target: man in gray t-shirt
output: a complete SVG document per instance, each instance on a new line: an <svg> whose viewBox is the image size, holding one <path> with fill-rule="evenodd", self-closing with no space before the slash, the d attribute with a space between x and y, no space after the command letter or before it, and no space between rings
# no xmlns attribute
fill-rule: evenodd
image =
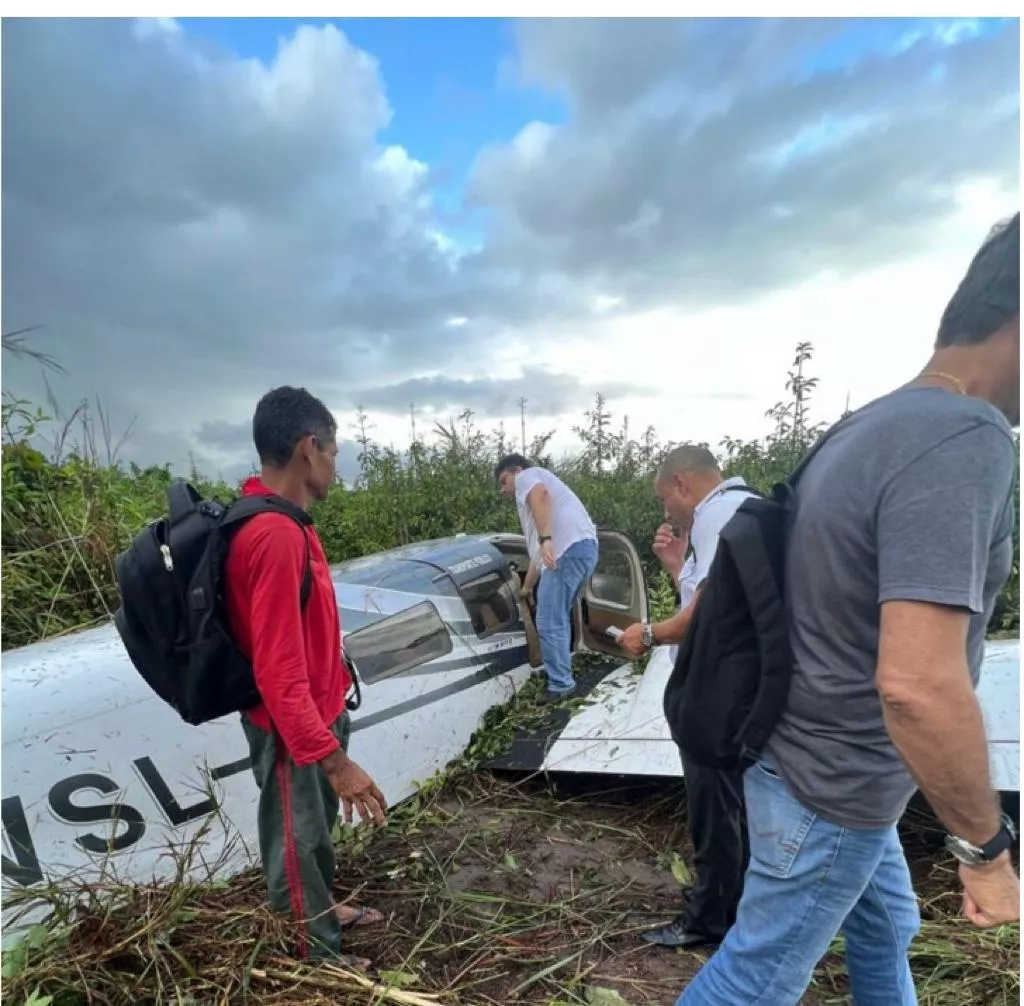
<svg viewBox="0 0 1024 1006"><path fill-rule="evenodd" d="M851 415L822 447L798 483L798 510L788 553L787 574L789 617L795 667L788 706L769 744L768 757L799 801L827 820L851 828L881 828L898 822L917 786L887 733L876 678L879 642L879 606L889 601L914 601L951 606L970 612L967 633L968 666L973 684L977 685L987 625L996 599L1011 570L1015 460L1012 430L1003 414L982 399L951 394L940 387L919 386L900 389Z"/></svg>
<svg viewBox="0 0 1024 1006"><path fill-rule="evenodd" d="M914 1006L917 1001L907 953L921 921L895 824L918 786L949 832L947 847L960 862L965 914L974 925L989 926L1019 920L1019 881L1009 853L1015 837L992 792L984 727L975 691L981 667L986 626L1011 568L1015 461L1012 427L1019 423L1020 285L1020 214L985 242L942 316L933 356L916 380L841 421L806 466L796 485L796 511L787 553L785 592L795 671L785 710L760 760L743 774L751 857L735 922L718 951L684 991L676 1006L796 1006L810 982L814 966L842 931L853 998L857 1006Z"/></svg>

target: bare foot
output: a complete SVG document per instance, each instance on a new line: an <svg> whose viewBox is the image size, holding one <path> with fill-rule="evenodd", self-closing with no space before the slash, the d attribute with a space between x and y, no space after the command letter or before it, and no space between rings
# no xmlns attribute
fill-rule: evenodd
<svg viewBox="0 0 1024 1006"><path fill-rule="evenodd" d="M364 908L345 905L335 905L335 911L343 928L347 928L377 924L384 921L384 915L378 910L371 908Z"/></svg>

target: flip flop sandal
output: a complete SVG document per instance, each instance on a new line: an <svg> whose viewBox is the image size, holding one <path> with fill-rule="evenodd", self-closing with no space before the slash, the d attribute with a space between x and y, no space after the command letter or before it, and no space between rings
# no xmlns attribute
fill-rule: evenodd
<svg viewBox="0 0 1024 1006"><path fill-rule="evenodd" d="M370 925L385 921L384 920L383 914L376 910L371 908L362 907L354 910L355 914L345 921L341 921L341 927L343 931L348 930L360 925ZM364 922L365 917L372 912L381 917L378 918L371 918Z"/></svg>

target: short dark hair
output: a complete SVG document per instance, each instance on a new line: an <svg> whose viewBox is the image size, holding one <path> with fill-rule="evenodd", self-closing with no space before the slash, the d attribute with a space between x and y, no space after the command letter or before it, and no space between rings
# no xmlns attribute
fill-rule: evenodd
<svg viewBox="0 0 1024 1006"><path fill-rule="evenodd" d="M1010 220L994 227L974 257L963 279L943 313L936 339L936 349L957 345L974 345L982 342L1020 315L1020 216L1019 212Z"/></svg>
<svg viewBox="0 0 1024 1006"><path fill-rule="evenodd" d="M498 481L504 472L517 468L525 469L532 467L532 463L522 454L512 453L501 458L496 465L494 471L494 475L495 481Z"/></svg>
<svg viewBox="0 0 1024 1006"><path fill-rule="evenodd" d="M258 402L253 419L253 439L261 463L276 468L286 467L292 458L296 445L306 437L312 435L324 446L336 438L337 423L326 405L303 388L281 386L268 392Z"/></svg>
<svg viewBox="0 0 1024 1006"><path fill-rule="evenodd" d="M684 444L673 449L667 453L658 469L658 479L668 479L676 475L686 472L720 472L717 460L708 448L702 445Z"/></svg>

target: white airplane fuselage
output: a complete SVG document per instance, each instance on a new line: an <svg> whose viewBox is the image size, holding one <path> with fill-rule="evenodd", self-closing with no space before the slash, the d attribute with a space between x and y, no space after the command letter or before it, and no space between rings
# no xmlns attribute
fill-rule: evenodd
<svg viewBox="0 0 1024 1006"><path fill-rule="evenodd" d="M247 747L237 714L197 727L187 725L149 688L133 666L112 624L3 653L2 712L3 919L6 932L14 910L21 926L44 914L44 904L26 915L11 903L10 893L61 880L150 882L184 875L194 879L230 876L258 862L256 818L257 790L249 768ZM509 554L522 545L512 536L475 536L419 545L342 565L332 571L347 647L358 642L362 702L352 713L351 755L377 782L392 807L462 754L489 709L508 701L528 679L537 661L529 616L508 566ZM603 649L614 661L598 671L583 707L555 722L550 737L532 737L492 764L528 771L678 777L682 768L661 709L671 665L667 650L655 651L642 677L605 641L604 626L628 624L647 608L637 584L612 586L595 575L577 612L577 648ZM1000 791L1019 792L1019 640L989 643L979 693L988 731L993 780ZM624 552L642 584L642 568L632 546L610 532L601 547ZM442 649L416 651L426 637L444 640Z"/></svg>

